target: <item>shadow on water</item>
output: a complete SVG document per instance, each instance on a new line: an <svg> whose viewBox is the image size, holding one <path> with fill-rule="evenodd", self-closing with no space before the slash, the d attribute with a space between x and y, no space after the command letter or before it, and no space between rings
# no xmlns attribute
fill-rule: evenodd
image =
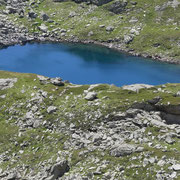
<svg viewBox="0 0 180 180"><path fill-rule="evenodd" d="M161 84L169 82L176 83L180 82L180 65L171 65L166 63L162 63L149 60L142 58L130 56L107 48L90 44L89 45L79 44L56 44L52 43L44 44L36 44L26 44L25 46L21 46L17 45L6 49L0 50L0 69L5 70L20 72L24 72L35 73L44 75L52 77L59 76L65 79L67 79L74 83L84 84L99 83L104 83L115 84L119 86L126 84L140 83L155 84Z"/></svg>

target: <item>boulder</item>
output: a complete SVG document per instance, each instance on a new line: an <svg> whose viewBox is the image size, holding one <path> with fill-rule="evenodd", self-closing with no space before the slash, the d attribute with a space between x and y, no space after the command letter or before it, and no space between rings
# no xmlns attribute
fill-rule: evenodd
<svg viewBox="0 0 180 180"><path fill-rule="evenodd" d="M31 11L29 12L28 13L28 17L32 19L37 17L38 16L37 13L33 12L35 11Z"/></svg>
<svg viewBox="0 0 180 180"><path fill-rule="evenodd" d="M128 44L133 41L133 36L131 35L124 35L124 43L127 44Z"/></svg>
<svg viewBox="0 0 180 180"><path fill-rule="evenodd" d="M177 97L180 97L180 91L179 91L173 96Z"/></svg>
<svg viewBox="0 0 180 180"><path fill-rule="evenodd" d="M57 86L64 86L64 83L61 78L51 78L50 81L51 83Z"/></svg>
<svg viewBox="0 0 180 180"><path fill-rule="evenodd" d="M6 11L7 9L8 14L13 14L17 12L17 9L11 6L6 6Z"/></svg>
<svg viewBox="0 0 180 180"><path fill-rule="evenodd" d="M127 1L121 1L117 0L111 4L108 8L108 10L116 14L119 14L125 11L126 11L126 7L128 3Z"/></svg>
<svg viewBox="0 0 180 180"><path fill-rule="evenodd" d="M14 171L14 173L10 173L7 177L6 179L9 180L14 180L18 179L17 175Z"/></svg>
<svg viewBox="0 0 180 180"><path fill-rule="evenodd" d="M172 167L172 169L176 171L180 171L180 164L174 164Z"/></svg>
<svg viewBox="0 0 180 180"><path fill-rule="evenodd" d="M44 76L38 75L37 76L39 80L42 84L48 84L49 82L47 81L51 79L49 78Z"/></svg>
<svg viewBox="0 0 180 180"><path fill-rule="evenodd" d="M100 6L104 4L106 4L112 1L113 0L90 0L90 3Z"/></svg>
<svg viewBox="0 0 180 180"><path fill-rule="evenodd" d="M165 140L165 142L169 144L173 144L175 141L176 140L172 139L170 135L168 135Z"/></svg>
<svg viewBox="0 0 180 180"><path fill-rule="evenodd" d="M40 16L40 18L44 21L50 20L49 19L49 17L46 13L42 12Z"/></svg>
<svg viewBox="0 0 180 180"><path fill-rule="evenodd" d="M43 32L47 32L48 28L45 24L41 24L41 26L38 26L38 29Z"/></svg>
<svg viewBox="0 0 180 180"><path fill-rule="evenodd" d="M50 114L56 111L57 109L58 108L54 106L50 106L47 108L47 112Z"/></svg>
<svg viewBox="0 0 180 180"><path fill-rule="evenodd" d="M64 173L68 172L70 168L69 169L68 161L64 160L64 161L59 162L51 167L51 172L50 172L52 176L51 176L50 180L56 180L56 179L61 177L65 174Z"/></svg>
<svg viewBox="0 0 180 180"><path fill-rule="evenodd" d="M85 97L86 100L91 101L97 98L97 93L93 92L88 92L86 96Z"/></svg>
<svg viewBox="0 0 180 180"><path fill-rule="evenodd" d="M113 156L117 157L129 155L133 153L134 151L135 153L136 147L136 146L128 144L121 144L123 145L119 145L118 147L113 148L110 152L111 156Z"/></svg>
<svg viewBox="0 0 180 180"><path fill-rule="evenodd" d="M90 4L94 4L98 6L100 6L104 4L106 4L112 1L113 0L73 0L74 2L79 3L85 2ZM57 1L63 1L61 0L54 0Z"/></svg>

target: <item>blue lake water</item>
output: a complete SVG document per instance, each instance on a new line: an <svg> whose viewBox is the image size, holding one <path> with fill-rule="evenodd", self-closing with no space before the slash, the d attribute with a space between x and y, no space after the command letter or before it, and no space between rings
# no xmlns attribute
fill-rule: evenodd
<svg viewBox="0 0 180 180"><path fill-rule="evenodd" d="M78 84L88 84L103 83L114 84L118 86L127 84L142 83L150 84L154 85L168 83L180 83L180 65L175 65L164 63L156 62L151 60L127 55L107 48L94 45L72 44L55 44L51 43L47 44L27 44L24 46L17 45L0 50L0 70L4 70L18 72L30 73L34 73L43 75L51 77L61 77L65 80L68 80L73 83Z"/></svg>

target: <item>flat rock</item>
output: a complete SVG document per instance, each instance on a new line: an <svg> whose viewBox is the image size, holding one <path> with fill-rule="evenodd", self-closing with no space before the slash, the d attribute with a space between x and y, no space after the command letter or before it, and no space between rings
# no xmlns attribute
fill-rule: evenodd
<svg viewBox="0 0 180 180"><path fill-rule="evenodd" d="M154 87L154 86L146 84L135 84L131 85L126 85L121 88L125 90L130 90L136 92L137 92L141 89L146 89Z"/></svg>
<svg viewBox="0 0 180 180"><path fill-rule="evenodd" d="M49 106L47 109L47 111L49 114L55 112L57 109L57 107L53 106Z"/></svg>
<svg viewBox="0 0 180 180"><path fill-rule="evenodd" d="M85 99L91 101L97 98L97 93L93 92L88 92L86 96L85 95Z"/></svg>
<svg viewBox="0 0 180 180"><path fill-rule="evenodd" d="M111 155L117 157L129 155L133 153L134 151L135 153L136 146L128 144L123 144L119 146L112 149L110 152Z"/></svg>
<svg viewBox="0 0 180 180"><path fill-rule="evenodd" d="M50 81L51 83L57 86L64 86L64 83L61 78L51 78Z"/></svg>
<svg viewBox="0 0 180 180"><path fill-rule="evenodd" d="M0 79L0 90L3 90L9 88L11 88L15 85L13 84L17 82L17 78L13 78L11 79Z"/></svg>
<svg viewBox="0 0 180 180"><path fill-rule="evenodd" d="M180 164L175 164L172 166L173 170L178 171L180 171Z"/></svg>

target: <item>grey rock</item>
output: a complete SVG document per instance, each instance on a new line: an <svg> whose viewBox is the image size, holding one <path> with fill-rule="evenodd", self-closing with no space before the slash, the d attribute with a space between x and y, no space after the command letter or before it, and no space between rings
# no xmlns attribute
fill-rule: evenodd
<svg viewBox="0 0 180 180"><path fill-rule="evenodd" d="M51 167L51 172L50 172L52 176L50 179L50 180L54 180L58 178L63 176L64 174L64 173L68 172L70 168L69 169L68 161L64 160L65 161L62 161L56 164Z"/></svg>
<svg viewBox="0 0 180 180"><path fill-rule="evenodd" d="M148 89L153 87L155 86L144 84L135 84L131 85L126 85L121 88L125 90L130 90L136 92L137 92L141 89Z"/></svg>
<svg viewBox="0 0 180 180"><path fill-rule="evenodd" d="M37 13L33 12L35 11L31 11L29 12L28 13L28 17L32 19L34 19L38 16Z"/></svg>
<svg viewBox="0 0 180 180"><path fill-rule="evenodd" d="M17 78L13 78L11 79L0 79L0 90L3 90L9 88L11 88L15 85L13 84L17 82Z"/></svg>
<svg viewBox="0 0 180 180"><path fill-rule="evenodd" d="M90 31L88 34L88 36L90 36L94 35L93 31Z"/></svg>
<svg viewBox="0 0 180 180"><path fill-rule="evenodd" d="M27 112L25 116L25 119L33 119L34 117L33 113L31 112Z"/></svg>
<svg viewBox="0 0 180 180"><path fill-rule="evenodd" d="M138 19L134 17L133 17L128 21L131 23L137 23L138 21Z"/></svg>
<svg viewBox="0 0 180 180"><path fill-rule="evenodd" d="M40 16L40 18L44 21L50 20L49 19L49 17L46 13L42 12Z"/></svg>
<svg viewBox="0 0 180 180"><path fill-rule="evenodd" d="M47 108L47 112L50 114L56 111L57 109L58 108L54 106L50 106Z"/></svg>
<svg viewBox="0 0 180 180"><path fill-rule="evenodd" d="M171 136L168 135L165 140L165 142L169 144L172 144L176 141L172 139Z"/></svg>
<svg viewBox="0 0 180 180"><path fill-rule="evenodd" d="M61 78L51 78L50 81L51 83L57 86L64 86L64 83Z"/></svg>
<svg viewBox="0 0 180 180"><path fill-rule="evenodd" d="M126 11L126 7L128 4L128 2L126 1L121 1L117 0L113 2L108 8L108 10L116 14L118 14L122 13Z"/></svg>
<svg viewBox="0 0 180 180"><path fill-rule="evenodd" d="M178 172L173 172L170 176L170 178L174 179L175 177L176 179L177 173Z"/></svg>
<svg viewBox="0 0 180 180"><path fill-rule="evenodd" d="M85 99L91 101L97 98L97 93L95 92L88 92L86 96L85 95Z"/></svg>
<svg viewBox="0 0 180 180"><path fill-rule="evenodd" d="M6 6L6 11L7 9L8 14L13 14L17 12L17 9L11 6Z"/></svg>
<svg viewBox="0 0 180 180"><path fill-rule="evenodd" d="M119 145L118 147L113 148L110 152L111 155L117 157L128 155L133 154L131 153L135 152L136 146L128 144L121 144L123 145Z"/></svg>
<svg viewBox="0 0 180 180"><path fill-rule="evenodd" d="M129 35L124 35L124 42L125 44L129 44L133 39L133 36Z"/></svg>
<svg viewBox="0 0 180 180"><path fill-rule="evenodd" d="M108 26L105 28L107 29L105 30L110 32L114 30L114 27L112 26Z"/></svg>
<svg viewBox="0 0 180 180"><path fill-rule="evenodd" d="M17 174L15 173L11 173L7 176L7 180L16 180L17 178Z"/></svg>
<svg viewBox="0 0 180 180"><path fill-rule="evenodd" d="M173 96L177 97L180 97L180 91L179 91Z"/></svg>
<svg viewBox="0 0 180 180"><path fill-rule="evenodd" d="M48 28L45 24L41 24L41 26L38 26L39 30L41 30L43 32L47 32Z"/></svg>
<svg viewBox="0 0 180 180"><path fill-rule="evenodd" d="M164 166L165 163L167 163L163 160L159 160L157 164L159 166Z"/></svg>
<svg viewBox="0 0 180 180"><path fill-rule="evenodd" d="M48 84L50 82L47 82L51 79L49 78L44 76L38 75L37 76L39 80L42 84Z"/></svg>
<svg viewBox="0 0 180 180"><path fill-rule="evenodd" d="M113 1L111 0L72 0L76 2L76 3L80 3L85 2L89 4L94 4L98 6L100 6L107 3Z"/></svg>
<svg viewBox="0 0 180 180"><path fill-rule="evenodd" d="M180 171L180 164L174 164L172 167L172 169L176 171Z"/></svg>

